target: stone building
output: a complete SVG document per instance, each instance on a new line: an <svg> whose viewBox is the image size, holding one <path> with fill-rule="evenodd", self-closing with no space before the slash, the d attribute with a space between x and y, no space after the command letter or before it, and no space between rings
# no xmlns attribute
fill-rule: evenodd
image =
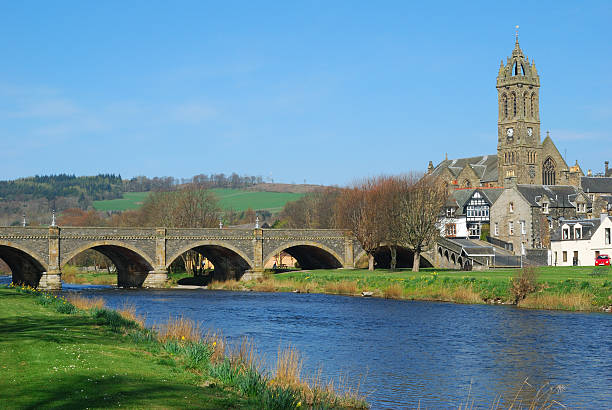
<svg viewBox="0 0 612 410"><path fill-rule="evenodd" d="M528 249L548 248L550 244L550 230L558 227L561 220L579 217L586 218L592 206L588 196L584 194L580 188L569 185L556 185L552 186L540 185L519 184L505 188L491 207L490 212L491 228L491 237L504 242L511 243L515 253L523 253Z"/></svg>
<svg viewBox="0 0 612 410"><path fill-rule="evenodd" d="M548 133L542 142L540 131L539 101L540 79L534 62L529 60L520 47L517 34L515 46L510 56L500 64L496 86L498 94L498 121L497 154L455 159L446 159L436 166L429 162L428 173L439 176L448 182L452 188L467 187L502 187L506 178L514 178L518 184L542 185L567 185L580 186L580 177L584 175L578 163L570 168L559 152Z"/></svg>

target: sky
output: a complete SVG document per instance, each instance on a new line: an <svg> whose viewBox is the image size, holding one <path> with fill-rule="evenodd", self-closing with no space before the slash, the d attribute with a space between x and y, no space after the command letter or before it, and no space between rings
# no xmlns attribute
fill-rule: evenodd
<svg viewBox="0 0 612 410"><path fill-rule="evenodd" d="M570 166L577 160L584 171L602 172L606 159L612 161L612 1L469 2L343 1L106 1L0 1L0 180L36 175L64 173L83 175L114 173L126 178L140 175L184 177L215 173L258 175L276 182L345 185L367 176L425 171L430 160L435 164L445 159L497 153L497 92L495 87L500 61L511 54L517 24L521 48L536 64L541 81L540 98L542 140L547 129Z"/></svg>

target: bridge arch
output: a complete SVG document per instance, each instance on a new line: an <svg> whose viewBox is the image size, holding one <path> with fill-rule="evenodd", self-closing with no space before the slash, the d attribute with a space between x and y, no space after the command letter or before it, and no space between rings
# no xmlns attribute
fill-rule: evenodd
<svg viewBox="0 0 612 410"><path fill-rule="evenodd" d="M264 266L276 255L283 251L287 253L297 260L302 269L332 269L341 268L344 266L342 257L332 249L320 243L309 241L300 240L283 244L267 254L263 260Z"/></svg>
<svg viewBox="0 0 612 410"><path fill-rule="evenodd" d="M151 258L139 249L129 244L120 241L106 240L100 240L87 243L68 253L62 259L60 263L60 268L63 268L72 258L89 249L95 250L110 259L117 269L117 285L120 287L138 287L142 286L149 273L154 270L154 264Z"/></svg>
<svg viewBox="0 0 612 410"><path fill-rule="evenodd" d="M414 258L414 253L409 248L398 246L396 250L396 268L410 268L413 266ZM375 266L378 268L389 268L391 257L389 248L386 244L378 247L374 254L375 262ZM365 250L362 250L355 259L355 267L363 268L367 266L367 258ZM421 259L420 266L421 268L428 267L434 267L435 265L425 253L421 253Z"/></svg>
<svg viewBox="0 0 612 410"><path fill-rule="evenodd" d="M192 250L201 254L211 261L214 266L214 270L212 279L216 280L239 279L246 271L254 268L252 260L242 251L236 247L224 241L210 240L204 240L202 241L192 242L182 247L173 254L166 258L166 264L165 268L168 269L171 264L184 253Z"/></svg>
<svg viewBox="0 0 612 410"><path fill-rule="evenodd" d="M12 278L12 282L18 284L28 285L33 287L37 287L44 271L48 271L48 265L38 253L26 247L7 241L0 241L0 259L4 260L11 270Z"/></svg>

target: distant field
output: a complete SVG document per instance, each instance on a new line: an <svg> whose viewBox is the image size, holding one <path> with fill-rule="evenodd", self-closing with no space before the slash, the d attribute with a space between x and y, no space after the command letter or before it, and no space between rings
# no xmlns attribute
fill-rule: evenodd
<svg viewBox="0 0 612 410"><path fill-rule="evenodd" d="M273 213L281 210L286 202L293 201L300 198L305 194L297 193L264 192L240 190L236 189L214 188L212 190L219 200L220 204L223 209L233 209L240 212L251 208L254 210L268 210Z"/></svg>
<svg viewBox="0 0 612 410"><path fill-rule="evenodd" d="M144 200L149 196L149 192L129 192L124 194L122 199L106 200L97 201L93 201L93 205L96 210L103 211L118 211L131 210L139 208L143 204Z"/></svg>
<svg viewBox="0 0 612 410"><path fill-rule="evenodd" d="M293 201L301 198L304 194L298 193L264 192L235 189L215 188L212 190L220 202L220 206L224 209L233 209L239 212L244 211L251 207L254 210L268 210L273 213L278 212L282 209L286 202ZM111 211L116 210L120 211L127 210L136 209L140 207L149 194L149 192L137 192L135 193L125 193L122 199L95 201L93 205L96 210L105 211Z"/></svg>

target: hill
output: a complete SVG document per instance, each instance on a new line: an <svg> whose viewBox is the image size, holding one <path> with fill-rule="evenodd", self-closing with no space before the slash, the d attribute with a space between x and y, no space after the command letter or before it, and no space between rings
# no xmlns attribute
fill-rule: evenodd
<svg viewBox="0 0 612 410"><path fill-rule="evenodd" d="M279 212L287 202L296 200L302 197L306 191L301 192L291 192L289 187L285 187L283 192L264 191L248 189L212 188L211 191L215 194L222 209L232 209L238 212L244 211L250 208L254 210L267 210L273 213ZM96 210L105 211L121 211L139 208L150 193L148 192L126 192L121 199L94 201L93 205ZM262 185L273 185L271 184L259 184Z"/></svg>

